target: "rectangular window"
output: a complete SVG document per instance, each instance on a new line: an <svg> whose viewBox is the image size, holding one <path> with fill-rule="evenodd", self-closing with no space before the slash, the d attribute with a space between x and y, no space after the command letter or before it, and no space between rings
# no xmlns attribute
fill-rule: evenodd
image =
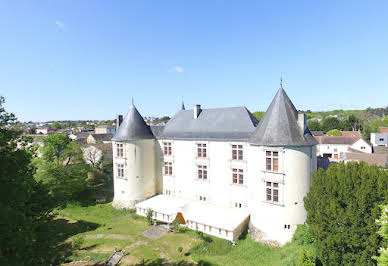
<svg viewBox="0 0 388 266"><path fill-rule="evenodd" d="M266 151L266 171L271 172L277 173L278 171L278 152L274 151Z"/></svg>
<svg viewBox="0 0 388 266"><path fill-rule="evenodd" d="M244 176L243 169L239 169L233 168L232 180L233 184L243 184L244 180Z"/></svg>
<svg viewBox="0 0 388 266"><path fill-rule="evenodd" d="M203 165L198 165L198 179L206 180L208 179L207 172L207 166Z"/></svg>
<svg viewBox="0 0 388 266"><path fill-rule="evenodd" d="M232 159L235 160L243 160L243 145L232 145Z"/></svg>
<svg viewBox="0 0 388 266"><path fill-rule="evenodd" d="M124 178L124 164L117 164L117 177L120 178Z"/></svg>
<svg viewBox="0 0 388 266"><path fill-rule="evenodd" d="M199 196L199 200L202 201L206 201L206 197L204 196Z"/></svg>
<svg viewBox="0 0 388 266"><path fill-rule="evenodd" d="M197 144L197 153L198 157L202 158L206 158L207 156L207 149L206 144Z"/></svg>
<svg viewBox="0 0 388 266"><path fill-rule="evenodd" d="M172 175L172 162L165 162L164 165L164 174L170 176Z"/></svg>
<svg viewBox="0 0 388 266"><path fill-rule="evenodd" d="M380 138L379 141L384 141L384 138Z"/></svg>
<svg viewBox="0 0 388 266"><path fill-rule="evenodd" d="M279 201L279 183L267 182L266 183L266 201L269 202L278 203Z"/></svg>
<svg viewBox="0 0 388 266"><path fill-rule="evenodd" d="M171 142L163 142L164 151L164 155L171 155L172 153L172 149Z"/></svg>
<svg viewBox="0 0 388 266"><path fill-rule="evenodd" d="M124 155L124 151L123 144L116 144L117 152L117 157L123 157Z"/></svg>

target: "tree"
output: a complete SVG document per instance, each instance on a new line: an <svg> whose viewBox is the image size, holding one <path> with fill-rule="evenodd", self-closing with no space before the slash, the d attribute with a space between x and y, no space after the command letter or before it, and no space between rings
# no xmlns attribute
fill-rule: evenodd
<svg viewBox="0 0 388 266"><path fill-rule="evenodd" d="M53 207L52 202L45 187L40 183L35 181L33 177L34 168L30 165L32 154L28 149L28 139L22 137L20 132L9 129L6 126L16 121L15 116L6 112L3 106L4 98L0 96L0 180L1 184L0 189L0 265L45 265L50 260L44 255L44 250L48 250L47 243L44 238L45 235L41 233L46 231L47 224L51 219L50 213Z"/></svg>
<svg viewBox="0 0 388 266"><path fill-rule="evenodd" d="M385 242L385 246L381 247L379 251L380 256L374 256L373 258L377 261L379 266L384 266L388 265L388 205L383 205L381 209L382 209L382 211L380 219L375 222L380 226L380 230L378 232L379 234Z"/></svg>
<svg viewBox="0 0 388 266"><path fill-rule="evenodd" d="M326 133L327 136L342 136L341 131L337 129L333 129L327 132Z"/></svg>
<svg viewBox="0 0 388 266"><path fill-rule="evenodd" d="M86 162L87 163L92 166L92 168L96 169L99 168L100 165L103 157L102 150L99 149L94 146L88 146L90 147L83 148L83 157Z"/></svg>
<svg viewBox="0 0 388 266"><path fill-rule="evenodd" d="M307 211L307 222L311 231L314 235L318 256L324 265L374 265L371 257L377 255L377 251L383 240L377 235L378 227L374 221L381 215L379 205L388 201L388 172L376 166L370 166L365 163L341 163L336 165L332 164L326 171L321 169L313 174L310 190L304 200L305 207Z"/></svg>
<svg viewBox="0 0 388 266"><path fill-rule="evenodd" d="M329 118L325 118L322 122L322 130L325 132L329 131L333 129L338 129L340 128L339 124L339 120L335 117L327 117Z"/></svg>
<svg viewBox="0 0 388 266"><path fill-rule="evenodd" d="M341 130L344 131L352 131L353 129L353 128L350 122L349 123L349 119L341 119L339 125Z"/></svg>
<svg viewBox="0 0 388 266"><path fill-rule="evenodd" d="M321 129L321 127L319 121L315 119L310 119L308 120L307 121L307 128L308 126L309 130L314 131L320 131Z"/></svg>
<svg viewBox="0 0 388 266"><path fill-rule="evenodd" d="M40 148L42 156L34 159L34 164L38 169L35 175L35 179L44 183L48 188L51 194L56 200L58 205L66 204L67 201L72 200L77 200L82 198L82 193L86 191L87 187L87 181L86 183L87 174L90 169L83 159L83 154L81 149L77 143L69 140L66 134L52 134L42 139L44 146Z"/></svg>
<svg viewBox="0 0 388 266"><path fill-rule="evenodd" d="M258 111L256 112L255 113L254 111L253 116L255 116L258 121L260 121L264 115L265 113L266 112Z"/></svg>

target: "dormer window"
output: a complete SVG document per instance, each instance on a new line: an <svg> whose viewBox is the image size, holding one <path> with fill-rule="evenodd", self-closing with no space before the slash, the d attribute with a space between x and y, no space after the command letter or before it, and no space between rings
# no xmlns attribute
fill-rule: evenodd
<svg viewBox="0 0 388 266"><path fill-rule="evenodd" d="M120 158L124 156L124 148L122 143L120 144L116 144L117 157L121 157Z"/></svg>
<svg viewBox="0 0 388 266"><path fill-rule="evenodd" d="M201 143L197 144L197 154L199 158L206 158L207 156L207 148L206 144L199 144Z"/></svg>
<svg viewBox="0 0 388 266"><path fill-rule="evenodd" d="M232 145L232 159L235 160L243 160L243 145Z"/></svg>
<svg viewBox="0 0 388 266"><path fill-rule="evenodd" d="M278 172L278 168L279 160L278 162L279 153L276 151L266 151L266 171L268 172L272 172L276 173Z"/></svg>
<svg viewBox="0 0 388 266"><path fill-rule="evenodd" d="M168 156L172 154L172 147L171 142L163 142L164 151L164 155L167 155Z"/></svg>

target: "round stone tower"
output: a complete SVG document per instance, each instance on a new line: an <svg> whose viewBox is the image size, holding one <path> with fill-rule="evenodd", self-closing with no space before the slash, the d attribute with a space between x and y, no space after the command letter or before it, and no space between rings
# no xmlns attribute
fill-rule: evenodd
<svg viewBox="0 0 388 266"><path fill-rule="evenodd" d="M112 139L113 156L114 186L114 197L112 205L117 208L134 208L135 204L148 198L156 194L157 190L155 149L156 141L154 136L150 128L146 123L133 104L132 105L116 133Z"/></svg>
<svg viewBox="0 0 388 266"><path fill-rule="evenodd" d="M281 86L251 138L249 148L250 158L258 158L254 162L250 162L249 168L251 173L249 186L250 194L249 206L251 215L249 230L252 237L264 243L275 245L281 245L291 240L297 225L305 222L307 213L304 207L303 199L309 190L312 172L316 170L316 142L306 125L305 115L298 112Z"/></svg>

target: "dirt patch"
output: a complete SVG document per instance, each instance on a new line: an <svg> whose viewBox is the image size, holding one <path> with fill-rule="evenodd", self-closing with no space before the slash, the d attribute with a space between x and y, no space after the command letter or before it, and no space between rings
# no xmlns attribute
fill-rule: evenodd
<svg viewBox="0 0 388 266"><path fill-rule="evenodd" d="M153 226L149 228L149 229L142 233L143 236L150 239L155 240L159 238L163 235L168 232L168 230L165 226L157 225L158 226Z"/></svg>

